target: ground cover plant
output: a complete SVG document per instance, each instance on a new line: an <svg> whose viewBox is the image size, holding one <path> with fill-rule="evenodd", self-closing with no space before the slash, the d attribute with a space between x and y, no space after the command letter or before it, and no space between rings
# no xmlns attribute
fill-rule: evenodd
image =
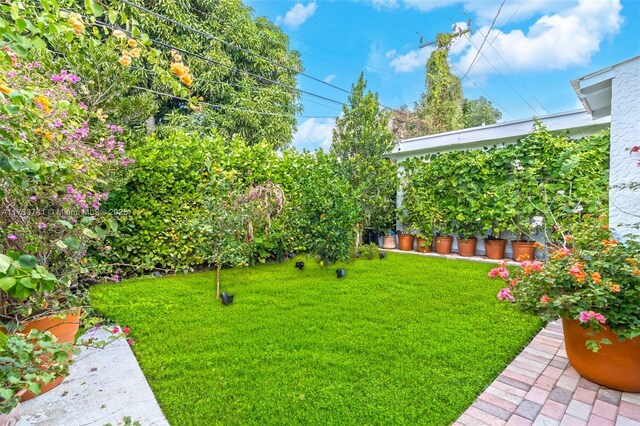
<svg viewBox="0 0 640 426"><path fill-rule="evenodd" d="M322 268L314 261L299 257L288 262L222 270L226 291L237 296L233 305L226 307L215 301L215 272L155 278L144 278L92 287L91 297L94 308L134 330L136 356L170 424L446 424L452 422L502 370L541 327L540 319L513 309L494 298L501 284L485 280L491 265L391 254L386 259L362 260L339 265L347 270L346 278L336 280L334 268ZM295 261L305 260L304 270L295 269Z"/></svg>

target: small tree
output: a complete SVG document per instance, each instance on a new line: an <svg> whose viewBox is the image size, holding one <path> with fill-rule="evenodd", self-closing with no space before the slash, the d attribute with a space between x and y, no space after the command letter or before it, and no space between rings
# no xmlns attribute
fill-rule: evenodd
<svg viewBox="0 0 640 426"><path fill-rule="evenodd" d="M358 224L356 230L356 254L359 245L363 226L383 231L394 219L397 182L397 164L385 156L394 147L394 134L389 126L390 114L381 108L377 94L366 91L366 83L362 73L356 84L352 86L352 91L347 104L343 106L343 115L337 119L330 152L337 157L339 162L338 170L351 186L358 210Z"/></svg>
<svg viewBox="0 0 640 426"><path fill-rule="evenodd" d="M502 118L502 113L492 105L491 101L490 101L484 97L480 97L479 99L464 99L463 108L464 124L465 128L494 124L500 119Z"/></svg>
<svg viewBox="0 0 640 426"><path fill-rule="evenodd" d="M215 177L210 185L211 193L205 203L205 212L202 217L196 219L195 224L196 230L204 236L202 250L205 255L205 261L214 266L216 273L216 298L220 299L220 271L225 266L244 266L249 264L251 256L250 246L254 237L254 228L259 229L263 232L268 232L271 225L271 221L282 212L285 201L285 196L281 187L270 182L259 185L253 185L246 188L231 178Z"/></svg>

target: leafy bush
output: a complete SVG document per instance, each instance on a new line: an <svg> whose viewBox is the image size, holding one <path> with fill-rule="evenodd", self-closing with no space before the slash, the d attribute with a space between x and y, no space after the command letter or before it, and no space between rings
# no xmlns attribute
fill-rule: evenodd
<svg viewBox="0 0 640 426"><path fill-rule="evenodd" d="M570 231L580 216L574 213L600 214L607 206L609 135L604 133L576 140L570 139L567 134L553 134L540 125L531 134L512 145L477 150L445 152L407 160L403 164L406 173L403 182L403 206L409 224L427 234L438 232L445 234L453 232L466 237L486 232L496 237L506 230L528 239L535 230L532 226L534 216L541 216L549 234L561 241L561 235Z"/></svg>
<svg viewBox="0 0 640 426"><path fill-rule="evenodd" d="M363 245L359 247L359 257L371 260L378 257L379 253L379 249L378 245L374 243L370 243L370 244Z"/></svg>

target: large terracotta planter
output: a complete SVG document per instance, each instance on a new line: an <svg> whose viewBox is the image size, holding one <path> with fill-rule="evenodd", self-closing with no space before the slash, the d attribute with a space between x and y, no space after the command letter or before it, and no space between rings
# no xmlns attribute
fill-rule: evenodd
<svg viewBox="0 0 640 426"><path fill-rule="evenodd" d="M435 238L435 249L438 254L450 254L452 250L453 237L449 236L439 236Z"/></svg>
<svg viewBox="0 0 640 426"><path fill-rule="evenodd" d="M393 235L389 236L383 236L383 240L382 247L384 249L395 249L396 247L396 242L395 237L396 236Z"/></svg>
<svg viewBox="0 0 640 426"><path fill-rule="evenodd" d="M512 241L513 255L513 259L517 261L524 261L528 260L530 261L535 259L535 250L534 241Z"/></svg>
<svg viewBox="0 0 640 426"><path fill-rule="evenodd" d="M609 388L629 392L640 392L640 337L620 342L614 333L604 326L602 331L593 336L589 336L590 329L582 329L578 320L568 319L563 319L563 329L567 354L569 361L576 371L588 380ZM586 340L599 340L605 337L611 341L612 345L602 345L598 352L593 352L585 347Z"/></svg>
<svg viewBox="0 0 640 426"><path fill-rule="evenodd" d="M477 244L477 238L473 238L469 239L457 239L458 245L458 252L460 256L468 257L475 256Z"/></svg>
<svg viewBox="0 0 640 426"><path fill-rule="evenodd" d="M414 236L410 234L401 234L399 235L398 236L398 247L400 250L407 251L412 251L413 249Z"/></svg>
<svg viewBox="0 0 640 426"><path fill-rule="evenodd" d="M505 258L505 249L507 241L503 239L484 239L485 247L485 254L487 258L492 259L496 259L500 260Z"/></svg>
<svg viewBox="0 0 640 426"><path fill-rule="evenodd" d="M43 332L48 330L56 337L58 342L71 343L75 343L75 337L79 329L80 321L80 310L73 310L64 317L49 316L30 321L25 324L24 333L28 333L33 329ZM59 385L66 378L62 376L49 383L42 384L41 390L41 394L45 393ZM27 392L20 399L24 402L37 396L31 392Z"/></svg>
<svg viewBox="0 0 640 426"><path fill-rule="evenodd" d="M431 245L427 239L422 238L418 237L417 240L417 251L423 253L430 253L432 250Z"/></svg>

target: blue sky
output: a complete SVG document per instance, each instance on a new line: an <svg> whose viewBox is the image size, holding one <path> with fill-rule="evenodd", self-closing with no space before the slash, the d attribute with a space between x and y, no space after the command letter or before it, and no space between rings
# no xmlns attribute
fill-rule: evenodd
<svg viewBox="0 0 640 426"><path fill-rule="evenodd" d="M454 23L466 27L468 18L472 20L472 33L460 39L452 46L450 59L459 77L468 71L485 37L489 33L477 60L462 82L465 96L469 98L489 97L503 113L503 121L542 115L581 108L569 81L640 53L640 0L506 0L490 33L491 24L500 6L501 0L380 0L294 1L248 0L256 16L265 16L280 26L290 37L291 47L301 52L305 73L347 90L363 70L370 90L378 92L382 104L393 108L416 101L424 90L424 66L431 48L418 49L420 35L427 41L434 40L437 32L450 32ZM300 118L293 145L299 148L327 148L330 142L334 119L341 111L341 105L303 94L304 115L319 118ZM346 101L348 95L342 91L300 76L297 83L301 89L341 102Z"/></svg>

